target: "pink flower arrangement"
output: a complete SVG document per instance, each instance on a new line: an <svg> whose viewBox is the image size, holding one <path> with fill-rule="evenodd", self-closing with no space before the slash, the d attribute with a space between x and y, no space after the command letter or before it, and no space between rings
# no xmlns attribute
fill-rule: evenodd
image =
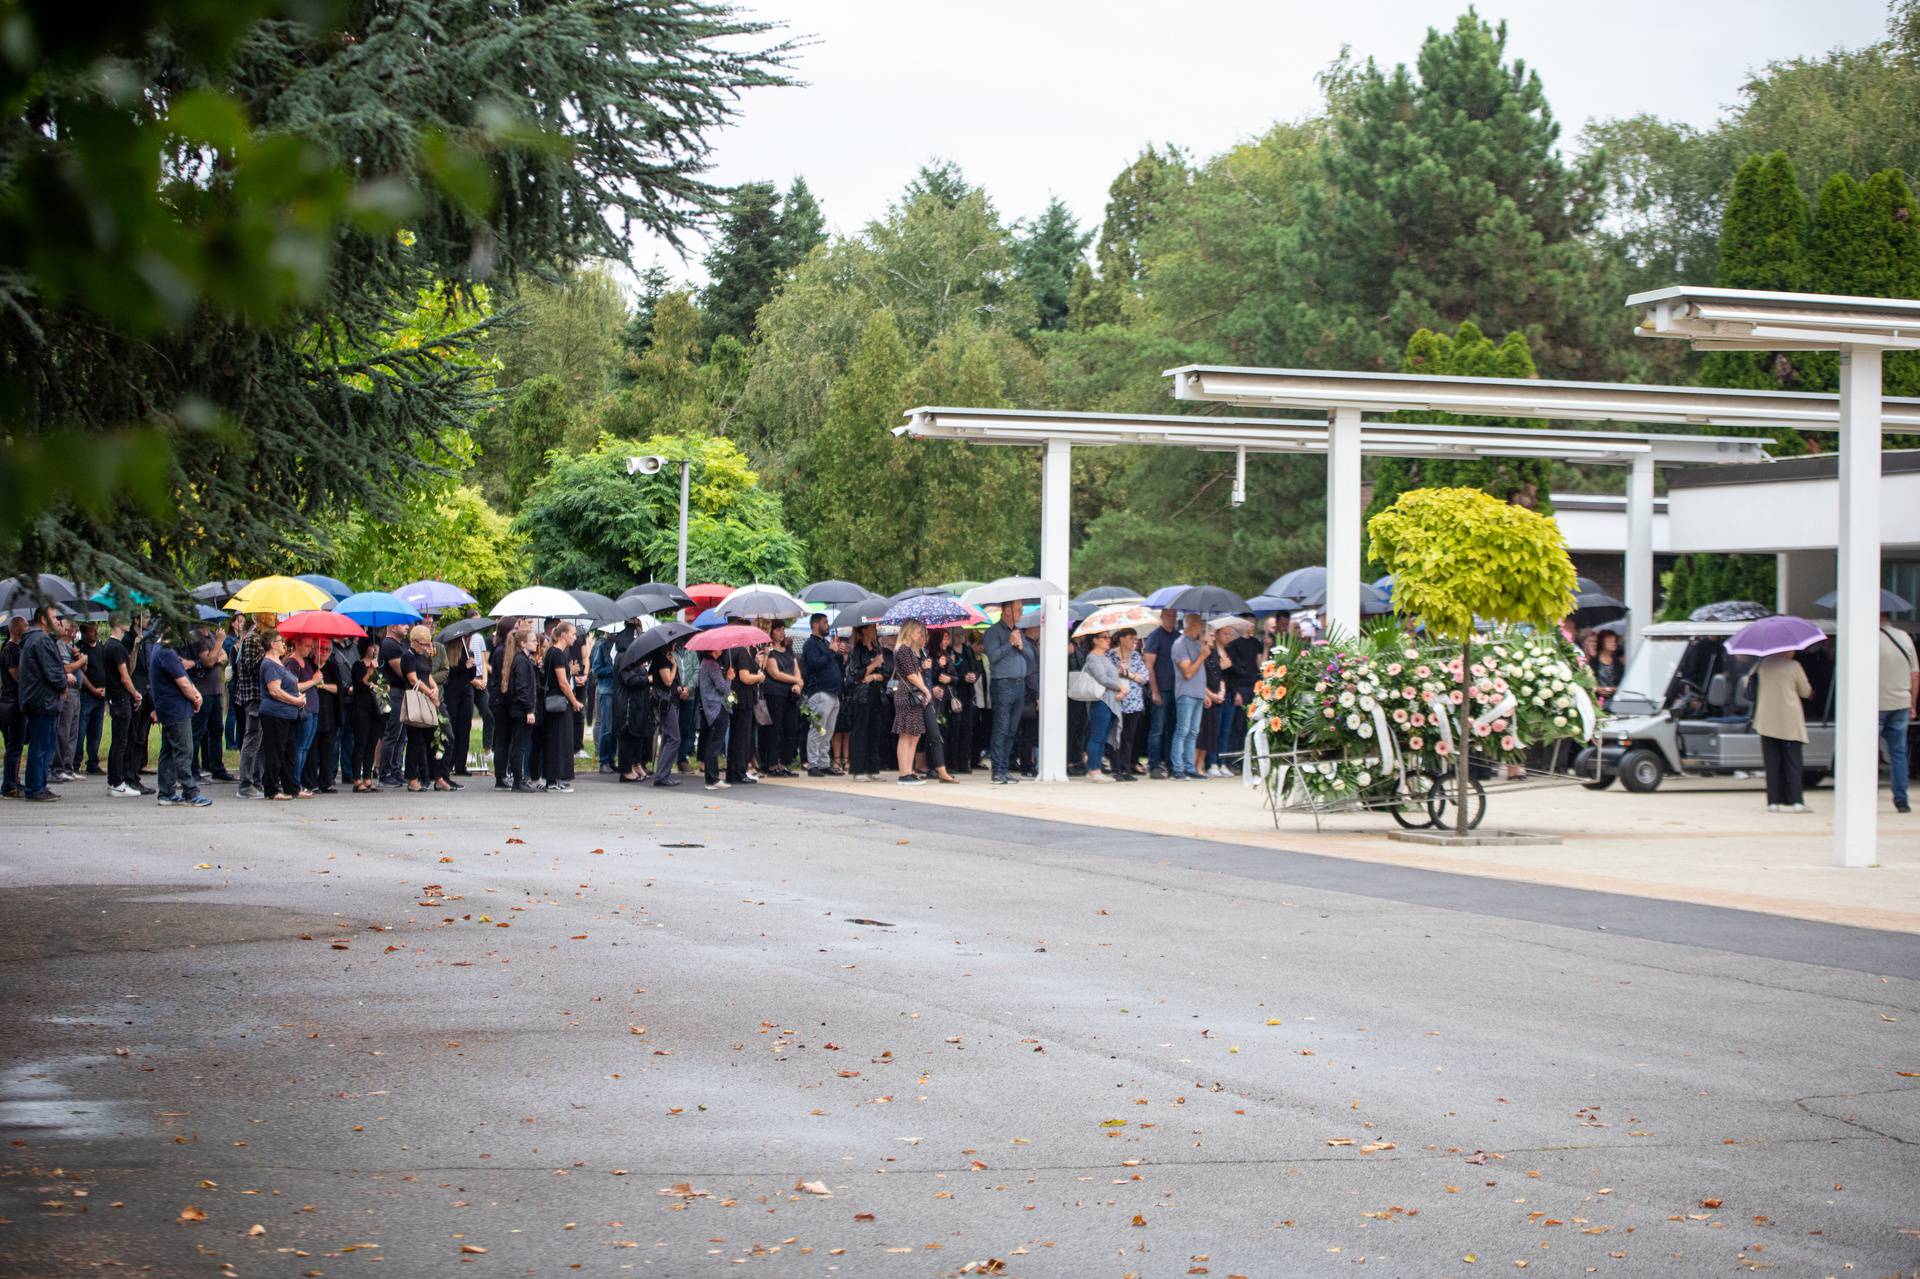
<svg viewBox="0 0 1920 1279"><path fill-rule="evenodd" d="M1518 749L1519 744L1517 739L1513 736L1509 734L1501 737L1501 748L1505 751L1514 751Z"/></svg>
<svg viewBox="0 0 1920 1279"><path fill-rule="evenodd" d="M1435 744L1435 750L1437 754L1443 757L1450 755L1452 751L1452 747L1449 743L1443 740Z"/></svg>
<svg viewBox="0 0 1920 1279"><path fill-rule="evenodd" d="M1424 741L1422 737L1418 735L1413 735L1408 738L1408 744L1411 750L1416 751L1422 750L1424 746Z"/></svg>

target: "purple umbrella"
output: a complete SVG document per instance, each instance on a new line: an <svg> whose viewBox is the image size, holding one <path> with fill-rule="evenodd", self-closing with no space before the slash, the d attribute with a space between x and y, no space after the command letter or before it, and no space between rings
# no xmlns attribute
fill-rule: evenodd
<svg viewBox="0 0 1920 1279"><path fill-rule="evenodd" d="M978 610L950 595L920 595L909 597L894 603L880 619L882 624L897 625L908 620L918 620L930 627L968 623L985 618Z"/></svg>
<svg viewBox="0 0 1920 1279"><path fill-rule="evenodd" d="M1825 633L1813 623L1792 615L1777 615L1753 622L1729 638L1726 647L1728 653L1761 657L1801 650L1826 639Z"/></svg>
<svg viewBox="0 0 1920 1279"><path fill-rule="evenodd" d="M392 594L422 613L437 614L453 608L476 604L474 597L465 590L443 581L426 579L397 588Z"/></svg>

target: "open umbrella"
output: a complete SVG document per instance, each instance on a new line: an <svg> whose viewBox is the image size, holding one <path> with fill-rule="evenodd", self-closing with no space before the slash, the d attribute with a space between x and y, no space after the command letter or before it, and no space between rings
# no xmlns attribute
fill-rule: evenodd
<svg viewBox="0 0 1920 1279"><path fill-rule="evenodd" d="M1371 615L1392 612L1391 598L1374 586L1361 581L1359 588L1362 615ZM1291 598L1297 599L1303 608L1322 608L1326 602L1326 593L1323 570L1321 582L1302 593L1293 594ZM1270 584L1268 594L1274 594Z"/></svg>
<svg viewBox="0 0 1920 1279"><path fill-rule="evenodd" d="M496 619L485 617L469 617L454 622L440 629L434 636L434 642L441 644L451 643L491 629L496 623Z"/></svg>
<svg viewBox="0 0 1920 1279"><path fill-rule="evenodd" d="M587 619L598 625L623 622L632 615L627 609L603 594L584 590L572 590L565 592L577 601L581 609L577 616Z"/></svg>
<svg viewBox="0 0 1920 1279"><path fill-rule="evenodd" d="M31 580L17 577L0 584L0 609L12 610L44 603L63 603L75 601L79 594L73 584L56 575L43 573Z"/></svg>
<svg viewBox="0 0 1920 1279"><path fill-rule="evenodd" d="M1796 652L1826 639L1825 631L1813 623L1792 615L1776 615L1754 621L1728 639L1725 650L1730 654L1764 657L1781 653Z"/></svg>
<svg viewBox="0 0 1920 1279"><path fill-rule="evenodd" d="M354 593L344 582L336 578L320 574L299 574L296 579L325 591L337 599L343 599Z"/></svg>
<svg viewBox="0 0 1920 1279"><path fill-rule="evenodd" d="M849 628L864 625L878 624L895 602L884 597L874 596L866 599L848 604L839 611L834 620L835 627Z"/></svg>
<svg viewBox="0 0 1920 1279"><path fill-rule="evenodd" d="M958 596L969 590L979 587L986 584L977 580L969 579L960 579L946 583L940 584L940 589L954 595Z"/></svg>
<svg viewBox="0 0 1920 1279"><path fill-rule="evenodd" d="M701 632L687 641L687 647L694 651L718 651L738 647L751 647L771 643L771 637L759 628L745 625L725 625Z"/></svg>
<svg viewBox="0 0 1920 1279"><path fill-rule="evenodd" d="M685 601L666 594L657 588L637 587L620 596L615 602L630 617L671 611L685 606Z"/></svg>
<svg viewBox="0 0 1920 1279"><path fill-rule="evenodd" d="M334 610L368 628L412 623L422 620L422 614L414 607L390 593L370 591L351 595L339 602Z"/></svg>
<svg viewBox="0 0 1920 1279"><path fill-rule="evenodd" d="M761 584L754 584L736 589L713 607L726 616L776 619L788 619L800 617L807 612L805 605L779 588Z"/></svg>
<svg viewBox="0 0 1920 1279"><path fill-rule="evenodd" d="M694 629L704 631L722 627L728 624L725 616L715 609L706 609L698 614L691 624Z"/></svg>
<svg viewBox="0 0 1920 1279"><path fill-rule="evenodd" d="M1172 606L1171 601L1181 593L1189 589L1189 584L1179 584L1160 587L1145 598L1143 605L1156 609L1164 609Z"/></svg>
<svg viewBox="0 0 1920 1279"><path fill-rule="evenodd" d="M579 602L566 592L552 587L537 585L517 589L504 597L489 611L492 617L528 617L546 619L579 617L583 615Z"/></svg>
<svg viewBox="0 0 1920 1279"><path fill-rule="evenodd" d="M910 620L917 620L929 627L964 626L985 620L985 615L977 609L949 595L925 595L911 597L894 603L878 620L883 624L898 625Z"/></svg>
<svg viewBox="0 0 1920 1279"><path fill-rule="evenodd" d="M843 604L854 603L870 597L872 593L858 584L838 579L830 579L809 584L798 593L798 598L805 602L827 604Z"/></svg>
<svg viewBox="0 0 1920 1279"><path fill-rule="evenodd" d="M195 603L195 610L196 618L201 621L224 621L228 618L228 614L218 608L202 603Z"/></svg>
<svg viewBox="0 0 1920 1279"><path fill-rule="evenodd" d="M336 602L334 597L325 590L292 577L276 575L252 580L225 603L228 612L287 614L301 611L332 608Z"/></svg>
<svg viewBox="0 0 1920 1279"><path fill-rule="evenodd" d="M725 584L711 582L698 584L686 588L685 592L691 604L704 608L712 608L732 592L733 588Z"/></svg>
<svg viewBox="0 0 1920 1279"><path fill-rule="evenodd" d="M333 638L346 638L365 637L366 631L351 616L333 611L307 610L282 618L277 629L281 635L290 637Z"/></svg>
<svg viewBox="0 0 1920 1279"><path fill-rule="evenodd" d="M653 581L638 584L625 594L629 595L644 592L671 600L673 607L680 608L691 606L694 602L691 596L678 585Z"/></svg>
<svg viewBox="0 0 1920 1279"><path fill-rule="evenodd" d="M1116 633L1127 629L1143 636L1159 625L1158 613L1137 603L1118 603L1099 608L1079 624L1074 633L1079 636L1100 633Z"/></svg>
<svg viewBox="0 0 1920 1279"><path fill-rule="evenodd" d="M1264 594L1306 600L1312 592L1324 590L1327 575L1324 565L1309 565L1280 575L1265 588Z"/></svg>
<svg viewBox="0 0 1920 1279"><path fill-rule="evenodd" d="M1588 578L1578 578L1569 618L1576 627L1587 627L1624 617L1630 611L1624 603L1603 590Z"/></svg>
<svg viewBox="0 0 1920 1279"><path fill-rule="evenodd" d="M109 584L101 587L88 597L89 601L111 611L118 611L123 605L115 587ZM144 593L131 589L126 592L126 604L134 606L144 606L153 602Z"/></svg>
<svg viewBox="0 0 1920 1279"><path fill-rule="evenodd" d="M1064 594L1063 589L1042 578L1034 577L1015 576L1001 578L966 592L960 597L967 603L983 608L986 604L1005 603L1017 600L1039 600L1045 597Z"/></svg>
<svg viewBox="0 0 1920 1279"><path fill-rule="evenodd" d="M886 597L890 603L896 603L906 599L921 596L942 596L951 594L941 587L928 585L909 587Z"/></svg>
<svg viewBox="0 0 1920 1279"><path fill-rule="evenodd" d="M1876 613L1897 613L1911 610L1914 605L1893 591L1882 588L1879 592L1879 596ZM1817 607L1833 610L1838 606L1838 591L1833 591L1813 601Z"/></svg>
<svg viewBox="0 0 1920 1279"><path fill-rule="evenodd" d="M1090 604L1102 607L1109 605L1142 603L1144 597L1130 588L1112 585L1104 585L1088 589L1075 596L1072 602L1076 604Z"/></svg>
<svg viewBox="0 0 1920 1279"><path fill-rule="evenodd" d="M621 653L616 665L616 670L623 670L680 640L697 633L693 627L677 622L667 622L655 627L634 639Z"/></svg>
<svg viewBox="0 0 1920 1279"><path fill-rule="evenodd" d="M1699 621L1728 622L1757 620L1774 615L1775 610L1763 604L1748 600L1728 600L1714 602L1696 607L1689 615L1689 620Z"/></svg>
<svg viewBox="0 0 1920 1279"><path fill-rule="evenodd" d="M463 588L436 579L422 579L397 588L391 593L424 614L439 614L449 609L477 604L476 599Z"/></svg>
<svg viewBox="0 0 1920 1279"><path fill-rule="evenodd" d="M217 579L200 584L193 588L190 594L193 599L204 602L215 603L231 598L245 589L249 584L248 579Z"/></svg>
<svg viewBox="0 0 1920 1279"><path fill-rule="evenodd" d="M1299 611L1302 605L1299 600L1267 594L1252 596L1247 601L1249 610L1257 614L1270 613L1288 613Z"/></svg>
<svg viewBox="0 0 1920 1279"><path fill-rule="evenodd" d="M1191 586L1174 598L1169 606L1181 611L1208 614L1239 614L1251 611L1246 600L1234 593L1218 586L1208 585Z"/></svg>

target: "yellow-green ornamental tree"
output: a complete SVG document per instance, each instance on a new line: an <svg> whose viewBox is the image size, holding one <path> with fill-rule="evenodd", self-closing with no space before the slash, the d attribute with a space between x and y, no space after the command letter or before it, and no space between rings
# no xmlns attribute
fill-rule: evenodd
<svg viewBox="0 0 1920 1279"><path fill-rule="evenodd" d="M1462 692L1469 677L1471 641L1476 617L1504 625L1528 623L1544 628L1556 625L1571 608L1577 577L1558 526L1552 518L1505 502L1473 488L1412 489L1368 522L1371 558L1386 565L1394 578L1392 595L1395 611L1420 618L1431 635L1460 642ZM1468 827L1468 792L1471 697L1461 697L1457 785L1456 834L1465 837Z"/></svg>

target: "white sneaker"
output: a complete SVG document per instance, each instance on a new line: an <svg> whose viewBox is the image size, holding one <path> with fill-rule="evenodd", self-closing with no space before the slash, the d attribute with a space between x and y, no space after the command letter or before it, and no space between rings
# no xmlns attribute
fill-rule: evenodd
<svg viewBox="0 0 1920 1279"><path fill-rule="evenodd" d="M1812 811L1809 806L1802 803L1787 806L1783 806L1783 811L1794 813L1808 813Z"/></svg>
<svg viewBox="0 0 1920 1279"><path fill-rule="evenodd" d="M142 793L123 782L116 786L108 788L109 795L117 797L139 797Z"/></svg>
<svg viewBox="0 0 1920 1279"><path fill-rule="evenodd" d="M729 789L731 784L723 780L705 786L705 790L712 791Z"/></svg>
<svg viewBox="0 0 1920 1279"><path fill-rule="evenodd" d="M1783 811L1784 806L1777 804L1768 804L1766 810L1768 813L1778 813Z"/></svg>

